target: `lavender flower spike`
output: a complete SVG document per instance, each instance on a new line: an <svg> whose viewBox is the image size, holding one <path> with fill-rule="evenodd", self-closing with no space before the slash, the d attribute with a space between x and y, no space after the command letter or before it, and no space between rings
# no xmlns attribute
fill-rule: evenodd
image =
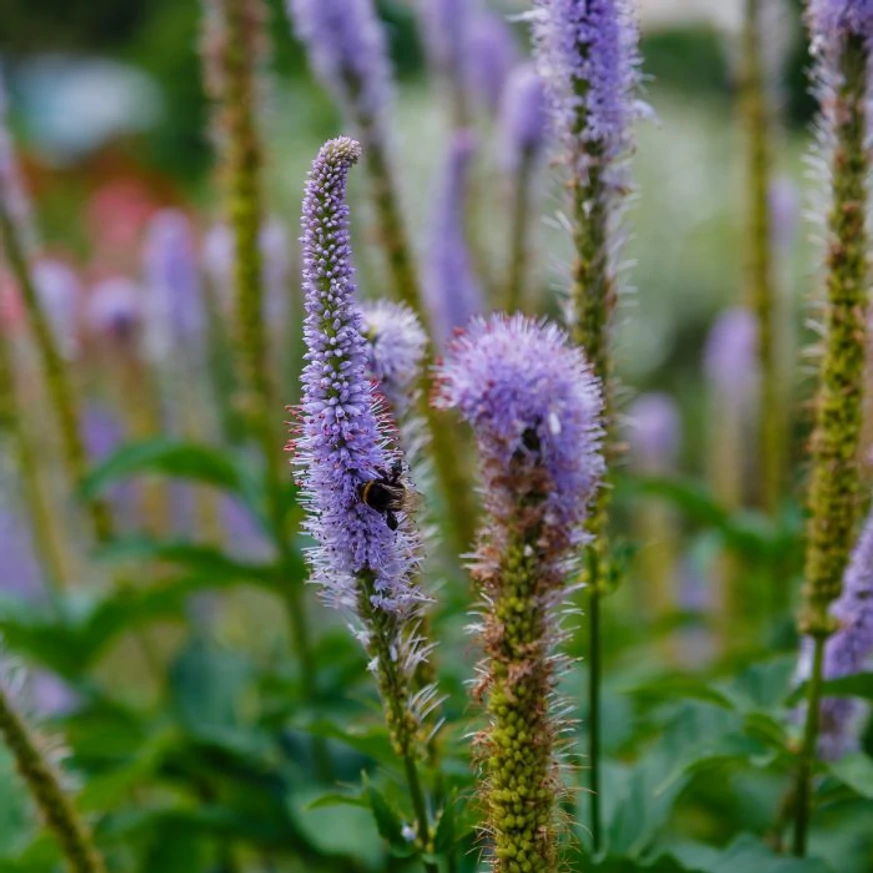
<svg viewBox="0 0 873 873"><path fill-rule="evenodd" d="M364 127L376 122L380 123L391 98L391 76L384 34L372 0L285 0L298 35L307 48L311 64L320 80L354 121Z"/></svg>
<svg viewBox="0 0 873 873"><path fill-rule="evenodd" d="M361 313L357 306L349 236L349 210L345 202L348 172L361 155L359 143L344 137L325 143L314 162L306 186L303 210L303 273L306 313L304 335L307 351L304 371L301 433L294 446L308 518L308 530L318 543L309 556L314 581L321 585L326 600L346 613L371 658L371 667L378 682L395 751L404 760L417 818L416 832L422 847L428 844L430 827L416 765L422 759L421 724L435 704L434 690L414 691L414 673L428 653L416 629L425 597L414 579L420 560L419 535L405 512L394 519L365 502L365 485L392 475L403 459L388 449L388 427L367 372L368 355Z"/></svg>
<svg viewBox="0 0 873 873"><path fill-rule="evenodd" d="M472 427L477 441L487 518L472 569L483 596L485 616L481 634L485 655L476 694L484 699L489 723L478 740L484 777L481 792L490 844L491 871L499 873L521 870L548 873L558 868L557 807L561 787L555 748L561 724L549 704L555 684L555 648L562 635L558 613L578 549L585 538L583 523L605 468L600 451L602 401L598 385L582 352L570 345L566 335L554 326L522 317L498 315L486 320L479 318L451 344L439 375L437 405L457 409Z"/></svg>
<svg viewBox="0 0 873 873"><path fill-rule="evenodd" d="M143 254L145 284L148 290L147 309L150 316L148 344L155 360L163 360L179 344L187 345L198 340L205 327L205 313L201 279L196 258L196 248L190 221L183 212L173 209L159 211L151 220L147 230Z"/></svg>
<svg viewBox="0 0 873 873"><path fill-rule="evenodd" d="M507 82L503 97L501 111L501 163L506 171L515 172L527 162L537 163L548 140L549 125L547 98L542 80L531 64L522 64L515 69Z"/></svg>
<svg viewBox="0 0 873 873"><path fill-rule="evenodd" d="M471 132L464 130L456 133L451 141L444 180L436 199L431 228L431 236L425 269L424 293L430 314L435 342L441 347L446 343L455 328L463 327L473 315L482 312L484 305L483 293L474 273L464 231L465 195L470 167L475 151L475 141Z"/></svg>
<svg viewBox="0 0 873 873"><path fill-rule="evenodd" d="M868 518L843 579L843 592L831 609L831 615L838 621L838 629L826 643L823 674L826 679L835 679L861 672L873 654L873 514ZM859 723L868 709L861 701L851 698L826 698L821 702L820 715L819 753L824 759L833 761L859 747L858 733ZM813 650L811 639L805 638L797 673L798 682L808 679L811 671Z"/></svg>
<svg viewBox="0 0 873 873"><path fill-rule="evenodd" d="M513 32L502 15L483 7L472 16L467 41L467 73L470 89L476 94L486 110L493 115L500 106L506 84L519 59L519 53Z"/></svg>
<svg viewBox="0 0 873 873"><path fill-rule="evenodd" d="M674 468L681 441L681 422L675 401L667 394L654 392L639 396L628 410L627 438L630 446L630 453L635 467L645 474L662 474L670 472Z"/></svg>
<svg viewBox="0 0 873 873"><path fill-rule="evenodd" d="M33 266L32 273L39 300L60 353L66 359L73 359L78 351L77 320L81 294L81 286L78 277L73 269L61 261L49 259L42 259Z"/></svg>

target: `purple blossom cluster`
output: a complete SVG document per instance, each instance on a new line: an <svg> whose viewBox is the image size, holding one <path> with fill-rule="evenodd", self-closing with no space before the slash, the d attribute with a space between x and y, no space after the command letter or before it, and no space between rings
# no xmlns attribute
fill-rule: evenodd
<svg viewBox="0 0 873 873"><path fill-rule="evenodd" d="M310 555L314 580L322 586L329 602L357 615L361 574L372 575L373 606L400 615L413 611L423 597L411 580L418 564L418 537L406 518L396 532L389 529L385 516L362 501L361 487L391 469L398 458L388 447L389 431L367 372L369 359L361 312L357 304L349 234L349 211L345 201L348 172L360 155L360 146L349 138L338 138L325 144L313 164L306 185L302 217L303 273L306 314L304 335L307 351L303 379L302 426L294 447L305 503L309 513L308 529L319 544Z"/></svg>
<svg viewBox="0 0 873 873"><path fill-rule="evenodd" d="M502 165L507 172L516 172L525 161L538 161L548 141L549 126L548 101L544 85L533 64L519 64L509 77L503 94L500 120Z"/></svg>
<svg viewBox="0 0 873 873"><path fill-rule="evenodd" d="M427 335L415 314L407 305L380 300L362 304L363 332L367 340L368 360L368 374L378 383L378 387L388 402L395 419L399 419L412 403L416 383L420 377L428 344Z"/></svg>
<svg viewBox="0 0 873 873"><path fill-rule="evenodd" d="M838 47L846 36L853 34L869 41L873 36L873 2L869 0L809 0L807 7L807 17L813 41L813 52L827 52Z"/></svg>
<svg viewBox="0 0 873 873"><path fill-rule="evenodd" d="M600 388L582 351L570 344L567 335L555 325L521 316L494 315L488 318L475 318L464 332L452 341L440 371L436 402L442 407L457 409L475 432L480 452L484 494L489 510L501 517L518 509L520 495L507 471L519 465L536 464L548 474L548 485L543 489L546 524L566 530L569 541L581 542L581 524L606 467L600 453L602 400Z"/></svg>
<svg viewBox="0 0 873 873"><path fill-rule="evenodd" d="M548 88L552 105L553 120L565 146L567 159L574 167L573 172L586 177L593 160L600 162L614 174L618 168L616 163L630 147L630 124L639 110L636 95L639 82L638 34L631 0L535 0L535 9L532 16L538 69Z"/></svg>
<svg viewBox="0 0 873 873"><path fill-rule="evenodd" d="M865 525L844 576L842 593L831 608L831 615L839 624L838 630L828 639L825 649L823 674L826 679L836 679L862 672L873 655L873 514ZM821 704L820 714L819 752L826 760L835 760L858 748L860 723L867 708L859 699L846 697L825 697ZM809 679L812 663L812 640L805 638L797 673L798 681Z"/></svg>
<svg viewBox="0 0 873 873"><path fill-rule="evenodd" d="M287 0L287 6L298 36L306 46L312 67L319 78L355 122L366 126L381 118L391 99L391 74L384 34L372 0Z"/></svg>
<svg viewBox="0 0 873 873"><path fill-rule="evenodd" d="M678 409L675 402L669 395L657 391L639 396L631 405L628 410L626 431L633 465L643 472L652 474L669 472L674 467L681 443L681 423Z"/></svg>
<svg viewBox="0 0 873 873"><path fill-rule="evenodd" d="M424 286L425 301L429 310L435 341L440 348L446 343L456 328L463 327L473 315L482 312L484 305L483 293L474 272L465 232L466 197L469 177L476 147L475 139L470 131L462 130L455 133L451 141L442 183L435 199L430 231L431 237L425 265Z"/></svg>

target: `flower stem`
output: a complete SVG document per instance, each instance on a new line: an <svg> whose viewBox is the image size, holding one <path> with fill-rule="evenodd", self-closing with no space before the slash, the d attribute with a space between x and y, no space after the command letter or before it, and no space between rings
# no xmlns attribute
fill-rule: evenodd
<svg viewBox="0 0 873 873"><path fill-rule="evenodd" d="M0 733L16 761L17 768L44 817L47 827L52 831L59 842L71 873L105 873L105 864L94 844L92 835L61 788L56 775L37 748L27 728L13 708L4 690L0 686Z"/></svg>
<svg viewBox="0 0 873 873"><path fill-rule="evenodd" d="M505 292L505 308L510 313L524 307L529 257L528 238L530 223L529 217L530 197L530 189L535 162L530 154L524 154L521 159L512 195L510 226L510 259Z"/></svg>
<svg viewBox="0 0 873 873"><path fill-rule="evenodd" d="M589 571L589 582L590 586L588 606L589 626L589 765L590 772L589 783L591 795L591 814L590 825L594 854L600 851L602 843L600 758L601 760L601 715L600 711L602 670L601 657L601 593L599 589L597 577L599 563L596 556L589 552L591 557Z"/></svg>
<svg viewBox="0 0 873 873"><path fill-rule="evenodd" d="M72 481L77 488L84 482L88 468L87 452L79 429L78 402L70 379L40 303L20 236L7 207L0 197L0 235L11 270L18 283L30 326L40 355L50 397L57 419L65 462ZM99 498L90 498L86 504L97 543L104 544L113 537L113 524L108 504Z"/></svg>
<svg viewBox="0 0 873 873"><path fill-rule="evenodd" d="M798 857L806 856L809 825L812 810L811 793L811 785L817 754L817 741L819 729L821 695L822 691L824 652L827 636L816 636L814 642L812 670L808 686L806 715L802 748L800 752L795 794L794 806L796 818L793 845L793 854Z"/></svg>
<svg viewBox="0 0 873 873"><path fill-rule="evenodd" d="M778 367L779 357L775 329L778 314L773 275L772 234L769 199L771 180L772 152L772 120L768 105L765 83L763 79L760 22L760 0L746 0L745 22L743 38L744 58L743 104L747 127L749 203L749 273L751 306L757 317L758 331L758 357L761 377L759 427L759 438L761 465L761 505L770 516L777 512L781 495L785 444Z"/></svg>
<svg viewBox="0 0 873 873"><path fill-rule="evenodd" d="M0 325L0 433L5 431L10 433L16 451L23 495L28 508L38 556L43 568L44 577L50 593L57 594L67 586L68 580L56 526L39 477L38 457L20 407L12 363L12 351L4 328Z"/></svg>

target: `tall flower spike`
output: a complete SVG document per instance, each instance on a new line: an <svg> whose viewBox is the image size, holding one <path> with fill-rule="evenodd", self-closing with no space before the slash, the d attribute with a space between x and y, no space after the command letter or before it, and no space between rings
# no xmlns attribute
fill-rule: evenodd
<svg viewBox="0 0 873 873"><path fill-rule="evenodd" d="M824 656L823 674L826 679L835 679L861 672L873 653L873 514L866 523L845 574L842 595L831 607L831 614L839 626L827 643ZM821 702L818 752L824 759L833 761L858 748L860 721L868 710L860 701L852 698L826 698ZM797 673L798 682L809 680L812 665L813 647L810 639L805 639Z"/></svg>
<svg viewBox="0 0 873 873"><path fill-rule="evenodd" d="M547 99L543 83L531 63L517 66L506 84L502 101L500 122L501 164L511 180L510 236L509 261L505 301L507 310L512 311L523 306L527 279L530 242L531 202L534 196L533 184L548 140L549 124Z"/></svg>
<svg viewBox="0 0 873 873"><path fill-rule="evenodd" d="M376 125L380 129L392 97L391 73L385 37L372 0L285 0L298 35L307 48L311 64L317 76L330 91L348 116L363 126Z"/></svg>
<svg viewBox="0 0 873 873"><path fill-rule="evenodd" d="M487 8L481 8L471 18L467 43L467 76L470 88L488 113L495 114L499 109L507 82L519 59L519 53L514 34L503 16Z"/></svg>
<svg viewBox="0 0 873 873"><path fill-rule="evenodd" d="M604 388L605 450L608 460L615 451L609 436L613 420L611 333L612 320L618 294L617 265L621 247L618 227L628 185L627 159L632 146L631 123L639 108L634 96L639 83L638 33L631 0L535 0L532 14L536 62L550 94L553 124L560 141L569 198L567 210L574 251L570 282L568 319L572 340L583 348ZM603 488L587 523L593 539L585 567L588 592L589 655L592 677L589 687L589 776L592 844L596 853L601 847L600 725L600 601L611 580L610 551L606 537L610 489Z"/></svg>
<svg viewBox="0 0 873 873"><path fill-rule="evenodd" d="M154 360L164 360L173 350L186 349L199 341L205 329L206 315L193 231L188 217L179 210L167 209L159 212L152 218L147 229L143 253L143 270L147 291L146 304L150 315L147 342Z"/></svg>
<svg viewBox="0 0 873 873"><path fill-rule="evenodd" d="M445 83L451 102L453 127L464 128L470 123L467 89L468 82L467 51L470 30L471 10L475 0L417 0L421 34L430 64L437 77Z"/></svg>
<svg viewBox="0 0 873 873"><path fill-rule="evenodd" d="M80 282L74 270L66 264L58 260L42 259L33 266L33 279L38 295L59 351L65 359L74 358L78 350L78 326L77 322L81 293Z"/></svg>
<svg viewBox="0 0 873 873"><path fill-rule="evenodd" d="M473 430L479 449L482 486L487 514L472 569L483 597L485 617L480 636L486 653L476 694L484 700L489 723L477 741L484 778L481 791L490 846L491 869L497 873L519 870L541 873L557 870L557 804L561 789L555 745L560 728L551 700L555 684L555 646L562 636L559 613L580 544L589 503L605 470L600 448L602 402L599 387L582 352L569 344L566 334L553 326L516 315L474 320L467 331L454 340L438 373L437 405L457 409Z"/></svg>
<svg viewBox="0 0 873 873"><path fill-rule="evenodd" d="M419 380L427 349L427 337L418 319L410 309L402 304L381 300L362 304L363 331L368 343L368 371L389 403L395 419L399 420L413 404L415 388Z"/></svg>
<svg viewBox="0 0 873 873"><path fill-rule="evenodd" d="M404 760L416 815L416 832L423 848L429 840L430 828L417 766L422 754L421 722L434 702L432 690L415 693L413 676L427 652L415 629L425 598L414 579L420 560L419 537L411 521L398 507L396 516L372 507L364 499L367 484L392 476L403 459L388 448L389 432L367 372L368 354L361 313L357 306L349 233L349 210L345 202L348 173L361 154L357 141L341 137L323 145L307 179L302 218L303 275L306 312L304 335L307 351L304 371L301 432L294 445L310 532L318 544L309 554L313 580L321 586L326 601L345 612L368 652L384 703L388 726L397 755Z"/></svg>
<svg viewBox="0 0 873 873"><path fill-rule="evenodd" d="M463 327L474 314L481 313L484 307L484 297L474 272L465 234L465 198L471 165L475 152L475 141L471 132L465 130L454 133L450 143L446 166L441 186L435 198L425 276L425 290L435 341L438 347L444 346L456 328Z"/></svg>
<svg viewBox="0 0 873 873"><path fill-rule="evenodd" d="M835 628L828 607L841 595L842 581L859 520L859 449L862 429L869 270L869 232L867 220L869 171L871 40L873 36L873 4L867 0L813 0L808 9L816 66L816 87L822 110L820 129L829 158L830 210L828 216L823 350L811 448L808 527L801 629L814 640L804 738L797 778L795 855L805 855L811 804L811 784L819 724L819 704L827 638Z"/></svg>

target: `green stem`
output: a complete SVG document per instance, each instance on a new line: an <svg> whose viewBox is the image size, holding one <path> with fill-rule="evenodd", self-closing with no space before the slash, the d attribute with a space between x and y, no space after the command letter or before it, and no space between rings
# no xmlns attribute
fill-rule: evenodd
<svg viewBox="0 0 873 873"><path fill-rule="evenodd" d="M56 596L67 586L68 581L60 544L56 535L57 529L39 475L38 457L25 421L17 394L12 363L12 351L4 328L0 325L0 432L9 432L16 451L23 495L29 514L38 556L48 590Z"/></svg>
<svg viewBox="0 0 873 873"><path fill-rule="evenodd" d="M257 4L252 0L224 0L226 36L223 47L223 62L225 74L224 115L227 126L227 210L234 238L234 277L238 351L241 369L244 415L264 457L268 510L284 583L295 651L302 673L303 690L308 700L313 701L317 694L315 664L309 639L302 584L290 571L291 563L288 543L294 532L285 506L281 449L282 441L271 411L276 407L268 362L268 337L263 318L263 271L260 241L262 218L262 155L254 111L256 104L255 50ZM327 764L323 748L319 755L322 770Z"/></svg>
<svg viewBox="0 0 873 873"><path fill-rule="evenodd" d="M761 465L761 502L766 512L772 516L778 511L782 486L785 443L779 375L779 352L776 341L777 302L773 275L772 234L769 199L771 182L772 150L772 120L763 78L760 24L760 0L746 0L746 16L743 39L745 60L744 103L748 142L749 222L748 226L750 253L749 272L752 307L757 317L759 366L761 375L759 425L759 438Z"/></svg>
<svg viewBox="0 0 873 873"><path fill-rule="evenodd" d="M516 176L512 197L510 225L510 234L509 267L507 276L505 294L506 310L510 313L524 308L529 256L529 242L528 238L530 225L529 211L532 176L535 162L530 154L524 154Z"/></svg>
<svg viewBox="0 0 873 873"><path fill-rule="evenodd" d="M795 796L795 812L796 818L793 845L793 854L798 857L806 856L809 826L812 809L812 781L817 755L817 742L819 730L821 697L823 681L824 650L827 636L816 636L814 640L814 649L812 670L808 685L807 704L803 741L799 757Z"/></svg>
<svg viewBox="0 0 873 873"><path fill-rule="evenodd" d="M88 469L87 453L79 428L78 402L64 363L41 305L32 277L25 250L14 222L0 196L0 235L11 270L17 281L28 319L41 359L50 398L57 420L64 457L70 477L77 488L84 482ZM103 499L93 498L86 502L96 540L103 545L113 537L113 525L108 505Z"/></svg>
<svg viewBox="0 0 873 873"><path fill-rule="evenodd" d="M375 658L378 668L379 689L385 709L385 719L395 752L402 759L407 786L415 817L417 838L422 852L430 851L432 838L425 794L419 771L417 750L419 727L418 721L408 705L410 689L416 678L400 671L396 653L399 647L398 641L401 631L394 616L373 606L374 578L372 572L363 572L360 577L359 604L361 614L370 634L369 654ZM423 858L422 863L426 873L439 873L437 865Z"/></svg>
<svg viewBox="0 0 873 873"><path fill-rule="evenodd" d="M594 854L600 851L602 842L601 799L601 686L602 674L601 651L601 593L598 589L597 576L598 561L596 556L590 561L589 622L589 783L591 795L591 814L590 825Z"/></svg>
<svg viewBox="0 0 873 873"><path fill-rule="evenodd" d="M0 733L16 761L17 768L41 812L47 825L59 842L69 869L73 873L106 873L105 864L93 841L93 837L59 784L57 777L37 748L27 728L13 708L1 685L0 688Z"/></svg>

